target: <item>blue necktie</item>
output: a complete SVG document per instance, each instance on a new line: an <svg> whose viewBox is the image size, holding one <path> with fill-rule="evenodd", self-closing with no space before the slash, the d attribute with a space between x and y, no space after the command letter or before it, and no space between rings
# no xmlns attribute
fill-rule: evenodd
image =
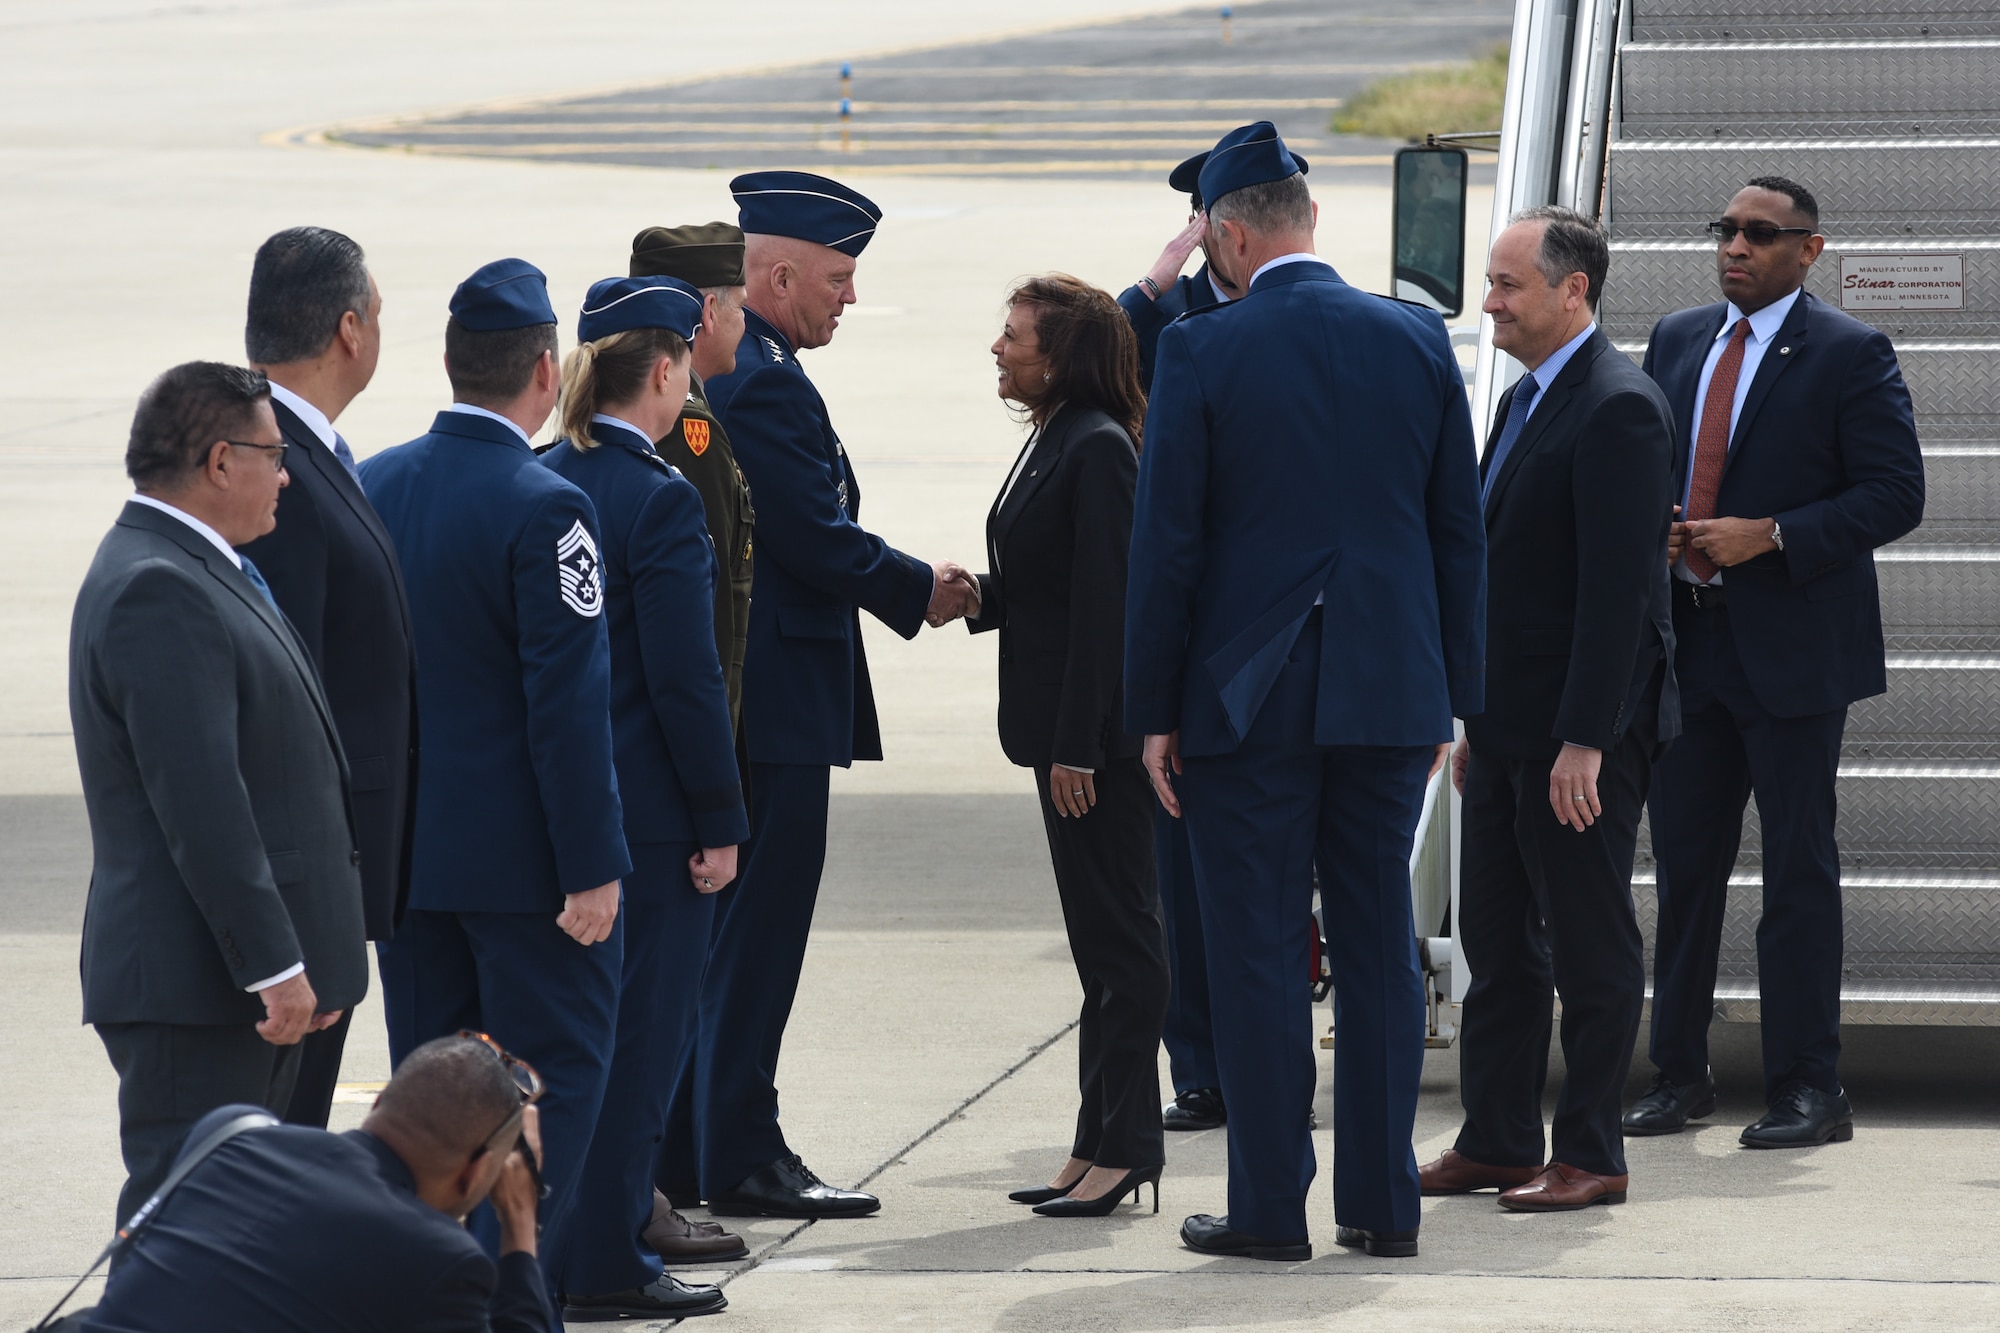
<svg viewBox="0 0 2000 1333"><path fill-rule="evenodd" d="M352 478L358 482L358 470L350 447L343 437L336 433L333 446L333 450L338 460Z"/></svg>
<svg viewBox="0 0 2000 1333"><path fill-rule="evenodd" d="M1508 414L1492 453L1482 488L1482 505L1485 503L1507 457L1523 430L1540 387L1531 373L1526 373L1516 382Z"/></svg>
<svg viewBox="0 0 2000 1333"><path fill-rule="evenodd" d="M271 606L275 612L279 609L269 585L250 558L245 555L242 559L242 571L246 577Z"/></svg>

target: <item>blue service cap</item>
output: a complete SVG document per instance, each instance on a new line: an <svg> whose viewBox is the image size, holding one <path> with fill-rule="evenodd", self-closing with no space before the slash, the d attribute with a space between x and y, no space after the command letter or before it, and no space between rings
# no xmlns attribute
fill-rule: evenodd
<svg viewBox="0 0 2000 1333"><path fill-rule="evenodd" d="M546 276L536 266L515 257L491 262L478 269L458 286L450 301L450 314L461 327L478 332L491 332L558 322L547 294Z"/></svg>
<svg viewBox="0 0 2000 1333"><path fill-rule="evenodd" d="M1199 181L1200 173L1210 154L1205 151L1188 158L1175 167L1168 177L1168 185L1177 192L1190 195L1192 211L1200 212L1204 204Z"/></svg>
<svg viewBox="0 0 2000 1333"><path fill-rule="evenodd" d="M1259 121L1232 131L1221 138L1198 169L1197 192L1210 204L1235 190L1288 178L1309 171L1307 160L1289 151L1271 121Z"/></svg>
<svg viewBox="0 0 2000 1333"><path fill-rule="evenodd" d="M589 290L579 316L577 335L579 342L593 342L627 330L642 328L666 329L691 342L701 324L704 299L700 291L679 279L663 276L613 277L596 282Z"/></svg>
<svg viewBox="0 0 2000 1333"><path fill-rule="evenodd" d="M872 238L883 212L874 202L838 182L810 173L790 171L770 171L741 174L729 186L739 206L739 226L743 232L793 237L834 248L850 256L858 256Z"/></svg>

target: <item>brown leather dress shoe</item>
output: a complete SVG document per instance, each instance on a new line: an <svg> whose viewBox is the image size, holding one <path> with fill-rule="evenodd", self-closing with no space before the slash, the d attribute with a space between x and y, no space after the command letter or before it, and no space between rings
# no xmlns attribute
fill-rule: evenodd
<svg viewBox="0 0 2000 1333"><path fill-rule="evenodd" d="M1506 1167L1489 1165L1472 1160L1453 1150L1447 1150L1440 1158L1419 1168L1420 1193L1425 1196L1456 1195L1489 1188L1502 1189L1523 1185L1536 1179L1544 1170L1543 1166Z"/></svg>
<svg viewBox="0 0 2000 1333"><path fill-rule="evenodd" d="M1552 1163L1532 1181L1505 1191L1499 1196L1500 1205L1509 1210L1539 1212L1576 1210L1595 1204L1622 1204L1627 1198L1629 1174L1599 1175L1559 1163Z"/></svg>
<svg viewBox="0 0 2000 1333"><path fill-rule="evenodd" d="M748 1249L743 1240L717 1224L692 1222L674 1209L665 1195L656 1190L653 1197L653 1217L642 1233L642 1238L670 1265L734 1260L747 1257Z"/></svg>

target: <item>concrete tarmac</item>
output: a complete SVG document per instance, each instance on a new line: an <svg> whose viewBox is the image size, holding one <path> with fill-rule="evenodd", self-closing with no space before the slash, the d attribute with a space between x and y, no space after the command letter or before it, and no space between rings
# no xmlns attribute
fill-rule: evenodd
<svg viewBox="0 0 2000 1333"><path fill-rule="evenodd" d="M993 649L953 628L905 644L874 626L869 643L891 760L838 776L826 891L780 1075L788 1134L828 1180L880 1189L888 1204L879 1218L818 1226L752 1221L753 1259L721 1268L732 1304L716 1328L1018 1330L1310 1329L1347 1315L1381 1327L1974 1328L2000 1323L2000 1169L1994 1168L2000 1041L1990 1032L1851 1032L1848 1076L1861 1116L1856 1142L1798 1154L1747 1154L1733 1136L1757 1112L1755 1033L1720 1032L1721 1111L1696 1133L1635 1145L1632 1203L1565 1217L1510 1217L1478 1198L1427 1203L1420 1259L1374 1262L1332 1248L1325 1129L1313 1215L1318 1256L1296 1267L1200 1259L1173 1239L1182 1214L1223 1209L1223 1134L1175 1136L1159 1213L1126 1211L1102 1222L1041 1220L1004 1201L1004 1190L1045 1178L1066 1152L1073 1111L1077 996L1027 775L1006 765L993 738ZM0 5L0 232L8 258L8 318L0 323L0 514L15 558L0 567L0 1100L0 1153L13 1169L0 1205L0 1329L32 1323L103 1243L119 1178L112 1079L94 1035L77 1025L76 940L89 856L68 732L64 672L69 607L84 567L127 489L118 461L133 399L153 373L191 356L239 359L243 286L254 247L274 229L311 220L359 238L387 296L382 372L340 424L362 454L417 434L446 396L439 358L445 298L484 259L520 253L548 269L559 311L572 309L590 280L618 271L640 225L731 216L725 173L451 159L268 143L293 128L658 82L687 67L730 72L1138 13L1138 0L1019 0L1004 12L894 0L838 7L768 0L747 23L740 7L672 7L672 42L634 41L660 28L662 5L622 0L556 10L515 0L227 0L191 7L131 0ZM1012 277L1062 267L1116 290L1141 272L1180 222L1182 203L1161 185L1121 180L1040 183L852 173L889 215L861 268L862 301L835 344L807 361L858 463L865 521L907 551L975 561L983 517L1022 436L993 395L987 351ZM1353 281L1381 290L1387 280L1387 178L1322 189L1321 248ZM387 1065L373 996L356 1023L336 1127L352 1126ZM1432 1053L1417 1135L1423 1156L1447 1146L1456 1121L1456 1051ZM1321 1052L1320 1123L1330 1125L1331 1053Z"/></svg>

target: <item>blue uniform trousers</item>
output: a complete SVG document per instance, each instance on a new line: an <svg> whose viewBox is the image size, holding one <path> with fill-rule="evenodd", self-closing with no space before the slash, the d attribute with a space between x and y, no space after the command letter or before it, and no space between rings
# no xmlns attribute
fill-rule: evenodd
<svg viewBox="0 0 2000 1333"><path fill-rule="evenodd" d="M752 837L745 846L738 881L721 895L708 963L701 985L693 1043L683 1054L675 1084L660 1183L671 1195L710 1198L790 1153L779 1125L775 1077L784 1031L796 994L825 857L830 771L827 766L753 763L751 767ZM693 1171L681 1165L691 1147Z"/></svg>
<svg viewBox="0 0 2000 1333"><path fill-rule="evenodd" d="M1773 716L1759 704L1741 666L1726 606L1702 610L1679 587L1675 588L1676 670L1682 701L1683 732L1657 764L1649 813L1659 876L1654 999L1649 1053L1655 1066L1678 1083L1698 1082L1708 1068L1708 1039L1728 883L1737 855L1744 807L1754 791L1761 822L1763 895L1757 942L1764 1072L1767 1098L1795 1079L1830 1093L1838 1089L1840 987L1844 936L1835 828L1837 768L1847 709L1793 718Z"/></svg>
<svg viewBox="0 0 2000 1333"><path fill-rule="evenodd" d="M1312 741L1322 636L1317 614L1310 618L1243 744L1230 754L1186 757L1180 779L1206 940L1216 1052L1228 1120L1228 1219L1232 1229L1283 1243L1309 1236L1304 1199L1316 1169L1308 1121L1315 1079L1307 930L1316 860L1336 995L1334 1218L1338 1224L1380 1231L1410 1230L1419 1225L1419 1190L1412 1138L1424 1052L1424 997L1409 896L1408 864L1433 747L1319 746Z"/></svg>
<svg viewBox="0 0 2000 1333"><path fill-rule="evenodd" d="M538 1105L543 1151L542 1175L549 1192L541 1207L539 1252L552 1289L574 1213L578 1183L600 1109L611 1064L625 926L623 911L608 940L585 948L555 925L555 913L456 913L410 909L393 940L377 944L392 1061L399 1063L414 1047L465 1028L486 1033L541 1074L547 1089ZM488 1214L474 1226L490 1251L497 1248L497 1227Z"/></svg>
<svg viewBox="0 0 2000 1333"><path fill-rule="evenodd" d="M1185 821L1171 817L1155 803L1155 847L1159 894L1165 920L1171 982L1163 1036L1175 1094L1203 1088L1219 1088L1211 1018L1206 955L1192 861Z"/></svg>
<svg viewBox="0 0 2000 1333"><path fill-rule="evenodd" d="M710 934L715 896L698 893L690 879L686 862L700 850L693 842L630 845L634 868L624 882L624 952L615 1044L603 1104L582 1173L566 1259L560 1266L558 1290L565 1295L600 1295L647 1286L662 1273L662 1260L639 1236L650 1219L653 1181L670 1095L684 1040L692 1021Z"/></svg>

